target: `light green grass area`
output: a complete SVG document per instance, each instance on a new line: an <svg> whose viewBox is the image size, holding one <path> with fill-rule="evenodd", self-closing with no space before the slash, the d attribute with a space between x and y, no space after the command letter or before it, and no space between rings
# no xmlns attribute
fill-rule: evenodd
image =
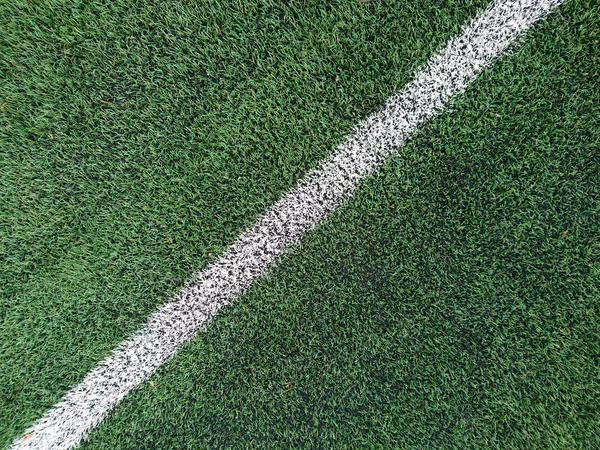
<svg viewBox="0 0 600 450"><path fill-rule="evenodd" d="M600 442L600 176L600 13L593 0L570 1L494 68L485 72L451 110L427 125L379 174L365 182L354 197L217 320L146 385L125 400L83 448L349 447L599 448ZM192 275L217 256L250 223L347 134L351 127L410 79L413 72L485 2L374 1L365 5L351 1L315 2L115 2L97 6L84 2L13 3L0 6L2 25L0 73L0 189L0 445L6 445L37 418Z"/></svg>

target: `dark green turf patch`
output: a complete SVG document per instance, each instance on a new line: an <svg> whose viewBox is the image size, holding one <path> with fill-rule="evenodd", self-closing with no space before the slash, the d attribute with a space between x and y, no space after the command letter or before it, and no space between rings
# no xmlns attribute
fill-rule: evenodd
<svg viewBox="0 0 600 450"><path fill-rule="evenodd" d="M438 448L596 448L600 446L598 403L600 399L600 170L599 45L600 15L589 1L570 2L510 57L482 77L452 111L433 121L343 208L303 241L304 245L223 314L142 389L127 398L106 423L96 430L84 448Z"/></svg>
<svg viewBox="0 0 600 450"><path fill-rule="evenodd" d="M0 5L0 260L0 444L6 444L46 410L116 344L144 323L144 318L209 261L217 257L239 232L340 141L359 119L377 108L391 92L409 81L414 70L487 1L409 1L362 4L352 1L257 2L125 1L96 2L51 0L43 2L18 0Z"/></svg>

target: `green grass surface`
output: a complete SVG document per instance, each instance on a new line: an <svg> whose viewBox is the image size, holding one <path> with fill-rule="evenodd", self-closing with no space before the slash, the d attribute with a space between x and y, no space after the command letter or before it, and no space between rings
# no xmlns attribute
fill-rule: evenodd
<svg viewBox="0 0 600 450"><path fill-rule="evenodd" d="M399 447L590 448L600 447L600 305L600 13L593 1L577 0L566 5L507 58L483 75L454 108L426 126L379 174L366 182L342 210L304 239L303 244L152 378L153 382L129 396L83 448L312 447ZM1 328L0 341L0 446L24 430L188 278L216 256L247 225L342 139L352 125L374 109L486 2L335 2L190 3L182 2L87 4L18 2L0 6L2 69L0 125Z"/></svg>

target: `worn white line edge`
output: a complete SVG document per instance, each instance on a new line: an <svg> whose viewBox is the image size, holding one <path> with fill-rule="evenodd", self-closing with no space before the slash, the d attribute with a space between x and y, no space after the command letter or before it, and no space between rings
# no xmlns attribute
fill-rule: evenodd
<svg viewBox="0 0 600 450"><path fill-rule="evenodd" d="M32 427L11 445L11 449L68 449L78 445L126 395L175 354L179 346L188 341L224 307L229 304L261 276L286 249L300 240L304 233L318 223L346 197L352 194L360 180L377 169L420 124L440 112L454 96L463 92L481 70L487 66L534 23L564 0L496 0L462 29L462 35L450 40L442 50L431 58L427 64L404 89L391 97L380 111L370 116L329 156L299 182L296 188L287 193L250 228L243 232L222 257L204 270L172 300L153 314L141 330L115 348L111 355L97 365L80 384L74 387Z"/></svg>

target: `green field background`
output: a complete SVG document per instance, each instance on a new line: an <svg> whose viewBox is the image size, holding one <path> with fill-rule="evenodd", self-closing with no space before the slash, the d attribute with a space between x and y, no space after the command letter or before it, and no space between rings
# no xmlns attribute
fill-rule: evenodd
<svg viewBox="0 0 600 450"><path fill-rule="evenodd" d="M82 448L210 448L214 447L319 448L597 448L600 444L600 303L600 12L592 0L568 2L496 66L486 71L450 111L425 126L380 173L363 183L354 198L302 241L302 245L252 288L146 384L123 402ZM486 2L218 2L56 2L4 4L0 96L0 257L0 445L7 445L185 282L224 250L235 237L388 96L409 81L413 73Z"/></svg>

